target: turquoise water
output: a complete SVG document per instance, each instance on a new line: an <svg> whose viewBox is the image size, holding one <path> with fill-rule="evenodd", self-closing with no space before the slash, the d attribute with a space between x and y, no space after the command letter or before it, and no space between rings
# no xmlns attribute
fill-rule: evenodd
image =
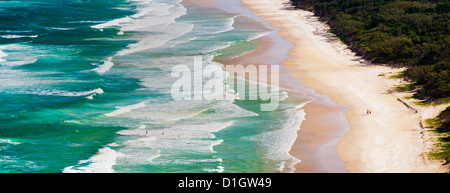
<svg viewBox="0 0 450 193"><path fill-rule="evenodd" d="M257 47L253 40L267 33L267 30L252 27L255 21L232 13L201 7L182 5L180 0L113 0L107 1L23 0L19 1L0 1L0 172L148 172L152 173L169 172L289 172L298 161L287 153L294 140L305 113L296 110L303 101L289 93L280 104L278 110L270 112L260 111L260 104L265 101L235 100L216 100L176 101L171 94L171 87L177 79L170 76L172 68L177 65L193 66L195 56L202 56L204 65L214 64L221 65L213 61L215 56L230 57L251 51ZM239 95L233 90L228 90L226 94ZM282 89L281 95L286 96L288 92Z"/></svg>

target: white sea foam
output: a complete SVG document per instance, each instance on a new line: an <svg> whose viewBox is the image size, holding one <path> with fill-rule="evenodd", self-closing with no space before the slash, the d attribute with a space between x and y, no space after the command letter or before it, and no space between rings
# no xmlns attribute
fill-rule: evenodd
<svg viewBox="0 0 450 193"><path fill-rule="evenodd" d="M177 116L173 118L169 118L162 120L165 121L180 121L180 120L192 118L210 109L211 108L207 108L203 109L199 111L186 115Z"/></svg>
<svg viewBox="0 0 450 193"><path fill-rule="evenodd" d="M148 27L164 24L174 23L176 18L186 14L186 9L182 6L178 4L175 5L173 4L143 0L133 0L129 2L135 2L137 7L136 9L137 13L133 14L133 15L109 21L99 24L91 26L93 28L103 30L101 29L112 27L119 27L122 32L131 31L148 31ZM172 9L176 6L176 9Z"/></svg>
<svg viewBox="0 0 450 193"><path fill-rule="evenodd" d="M5 66L12 67L25 65L34 63L38 60L39 55L42 51L31 46L26 44L19 43L17 44L13 44L1 45L0 48L0 65ZM27 54L21 54L25 52L27 52Z"/></svg>
<svg viewBox="0 0 450 193"><path fill-rule="evenodd" d="M9 33L27 33L32 32L34 31L28 30L0 30L0 32Z"/></svg>
<svg viewBox="0 0 450 193"><path fill-rule="evenodd" d="M126 145L129 149L129 147L136 148L147 148L152 147L153 141L157 140L157 138L155 137L149 136L145 136L145 132L141 132L143 133L145 137L140 138L133 140L129 140L122 143L122 145Z"/></svg>
<svg viewBox="0 0 450 193"><path fill-rule="evenodd" d="M100 89L93 90L93 92L91 92L88 94L87 95L89 95L84 98L88 99L93 100L95 96L99 94L103 94L104 92L103 90L99 88ZM81 96L85 96L86 95L81 95Z"/></svg>
<svg viewBox="0 0 450 193"><path fill-rule="evenodd" d="M144 17L146 18L136 19L134 21L122 26L120 30L126 32L144 32L151 31L152 28L161 25L166 25L170 24L175 23L175 19L178 17L160 17L162 18L156 17Z"/></svg>
<svg viewBox="0 0 450 193"><path fill-rule="evenodd" d="M39 36L37 35L0 35L1 38L10 39L26 38L35 38Z"/></svg>
<svg viewBox="0 0 450 193"><path fill-rule="evenodd" d="M136 19L144 16L148 14L156 8L150 7L147 7L139 9L139 12L131 16L132 18Z"/></svg>
<svg viewBox="0 0 450 193"><path fill-rule="evenodd" d="M123 154L115 151L108 147L107 147L100 149L97 154L91 157L90 159L86 160L79 161L77 165L64 168L63 171L65 173L113 173L114 171L113 167L116 163L117 158L121 157L124 155Z"/></svg>
<svg viewBox="0 0 450 193"><path fill-rule="evenodd" d="M214 133L218 132L233 125L233 120L228 122L215 122L204 124L180 125L162 129L154 129L146 130L146 128L141 128L118 131L117 134L127 136L136 136L143 137L147 136L148 140L156 140L152 137L159 137L156 139L161 139L178 138L178 134L184 138L182 139L214 139L215 137ZM163 131L166 134L162 135Z"/></svg>
<svg viewBox="0 0 450 193"><path fill-rule="evenodd" d="M102 21L87 20L83 21L77 21L65 22L68 23L98 23Z"/></svg>
<svg viewBox="0 0 450 193"><path fill-rule="evenodd" d="M197 39L196 37L191 37L193 38L188 38L184 40L177 41L175 42L171 45L169 47L173 48L178 45L180 44L187 43L193 41Z"/></svg>
<svg viewBox="0 0 450 193"><path fill-rule="evenodd" d="M51 30L55 30L66 31L73 30L76 28L68 28L54 27L50 27Z"/></svg>
<svg viewBox="0 0 450 193"><path fill-rule="evenodd" d="M83 96L92 100L94 96L99 94L103 94L105 92L100 88L88 91L72 92L57 90L44 90L32 91L24 89L24 86L28 86L33 85L28 83L29 82L36 84L41 84L41 83L37 81L39 80L31 79L24 82L19 82L15 81L12 85L8 85L6 86L13 87L20 87L11 92L14 93L24 94L31 95L42 95L53 96L74 97L81 97ZM46 81L42 81L42 84L47 83L47 84L50 82Z"/></svg>
<svg viewBox="0 0 450 193"><path fill-rule="evenodd" d="M180 138L175 140L176 139L170 140L159 140L158 143L152 143L152 147L156 149L160 149L163 151L174 151L190 153L199 154L206 154L217 153L214 151L214 147L223 143L223 140L216 140L194 139L186 139L184 134L180 134Z"/></svg>
<svg viewBox="0 0 450 193"><path fill-rule="evenodd" d="M0 45L0 50L15 51L33 51L31 50L36 49L36 47L29 45L21 43L18 43L14 44L10 44L4 45Z"/></svg>
<svg viewBox="0 0 450 193"><path fill-rule="evenodd" d="M238 15L232 15L234 16L227 15L216 18L199 18L192 22L196 24L199 31L201 35L215 35L233 30L234 28L233 26Z"/></svg>
<svg viewBox="0 0 450 193"><path fill-rule="evenodd" d="M242 138L245 140L260 141L264 148L267 152L264 158L271 161L275 163L277 172L292 172L295 170L294 165L302 161L289 154L289 152L294 144L297 137L297 133L300 128L301 123L305 120L305 111L299 108L303 107L308 101L299 105L295 108L289 110L288 114L292 115L284 125L281 129L276 130L263 133L258 135L246 137Z"/></svg>
<svg viewBox="0 0 450 193"><path fill-rule="evenodd" d="M34 63L38 60L36 59L30 59L32 60L18 61L12 61L4 62L3 65L10 66L21 66Z"/></svg>
<svg viewBox="0 0 450 193"><path fill-rule="evenodd" d="M139 12L131 16L131 17L136 19L139 18L150 15L153 16L166 16L170 14L172 15L169 16L173 16L170 11L168 10L171 8L175 7L175 5L165 3L161 3L150 1L139 1L142 3L138 4L137 11Z"/></svg>
<svg viewBox="0 0 450 193"><path fill-rule="evenodd" d="M264 31L264 32L255 33L246 40L249 41L255 40L268 35L272 33L273 32L268 31Z"/></svg>
<svg viewBox="0 0 450 193"><path fill-rule="evenodd" d="M111 61L112 59L112 57L108 57L107 59L102 61L103 64L92 70L94 71L101 75L102 75L111 69L114 65L115 64Z"/></svg>
<svg viewBox="0 0 450 193"><path fill-rule="evenodd" d="M145 130L145 128L137 128L139 129L134 129L122 130L115 133L121 135L126 136L136 136L145 137L148 131ZM151 135L153 133L152 131Z"/></svg>
<svg viewBox="0 0 450 193"><path fill-rule="evenodd" d="M81 96L85 96L93 94L102 94L105 92L100 88L95 89L90 91L78 92L62 92L56 95L63 96L71 96L76 97Z"/></svg>
<svg viewBox="0 0 450 193"><path fill-rule="evenodd" d="M24 93L27 94L46 95L60 96L73 97L87 96L93 94L102 94L105 92L100 88L98 88L96 89L88 91L76 92L58 91L60 90L52 91L48 90L40 91L36 91L28 93Z"/></svg>
<svg viewBox="0 0 450 193"><path fill-rule="evenodd" d="M224 161L220 158L212 158L210 159L180 159L174 160L173 159L172 164L180 164L189 165L195 163L212 163L216 162L220 163ZM210 169L205 169L205 171L208 170ZM162 161L161 163L163 163Z"/></svg>
<svg viewBox="0 0 450 193"><path fill-rule="evenodd" d="M152 164L153 161L161 156L161 151L148 148L139 148L125 147L120 149L120 153L124 154L123 155L117 159L117 164L115 164L119 166L123 165L127 166L138 165L147 165Z"/></svg>
<svg viewBox="0 0 450 193"><path fill-rule="evenodd" d="M206 168L208 169L202 169L207 172L213 173L218 172L216 173L221 173L225 171L225 168L223 166L219 166L216 168L210 169Z"/></svg>
<svg viewBox="0 0 450 193"><path fill-rule="evenodd" d="M3 59L3 58L8 56L8 54L4 53L1 49L4 47L0 47L0 62L3 62L7 60Z"/></svg>
<svg viewBox="0 0 450 193"><path fill-rule="evenodd" d="M212 34L217 34L222 33L233 30L234 28L233 26L235 22L235 17L236 19L237 15L230 18L227 18L224 26L221 27L220 30L212 32L214 33Z"/></svg>
<svg viewBox="0 0 450 193"><path fill-rule="evenodd" d="M123 136L136 136L140 138L120 142L120 147L119 152L124 155L118 159L118 165L131 165L142 164L165 165L169 164L184 165L190 165L194 163L216 163L220 164L217 168L213 168L207 171L214 172L223 172L223 168L220 167L223 160L214 156L213 158L185 159L180 159L175 157L167 156L168 154L172 154L177 152L190 153L201 155L210 156L215 153L214 147L223 143L223 140L219 139L215 139L214 133L218 132L233 125L232 121L228 122L217 122L201 124L195 124L191 125L187 124L181 125L176 125L168 128L160 129L148 129L146 126L142 125L135 129L123 130L116 133Z"/></svg>
<svg viewBox="0 0 450 193"><path fill-rule="evenodd" d="M167 42L171 40L181 36L193 30L193 25L186 23L173 23L175 24L163 25L158 25L152 32L156 33L155 35L147 36L143 38L137 43L128 45L127 49L118 52L116 55L120 56L143 51L163 46L167 44Z"/></svg>
<svg viewBox="0 0 450 193"><path fill-rule="evenodd" d="M206 47L203 51L202 49L202 53L209 53L222 50L229 47L234 43L236 42L220 42L216 43L214 46L210 47Z"/></svg>
<svg viewBox="0 0 450 193"><path fill-rule="evenodd" d="M0 155L0 162L3 166L7 165L6 169L5 167L2 168L2 172L8 172L9 170L10 169L15 168L11 171L13 172L17 172L17 168L18 170L19 168L24 171L28 171L32 170L34 171L45 168L43 167L45 166L40 166L35 163L35 162L27 160L23 160L23 158L21 158L14 156Z"/></svg>
<svg viewBox="0 0 450 193"><path fill-rule="evenodd" d="M110 113L105 114L105 116L112 117L128 113L132 111L137 109L144 108L146 106L145 102L143 102L136 104L127 106L115 107L118 109Z"/></svg>
<svg viewBox="0 0 450 193"><path fill-rule="evenodd" d="M67 120L63 122L68 123L80 124L81 122L77 120Z"/></svg>
<svg viewBox="0 0 450 193"><path fill-rule="evenodd" d="M10 139L0 139L0 144L5 143L3 144L18 145L23 143L19 142L18 142L14 140Z"/></svg>
<svg viewBox="0 0 450 193"><path fill-rule="evenodd" d="M133 19L130 17L127 16L125 17L113 20L103 23L91 26L91 28L100 29L106 28L109 27L117 27L125 23L131 22Z"/></svg>

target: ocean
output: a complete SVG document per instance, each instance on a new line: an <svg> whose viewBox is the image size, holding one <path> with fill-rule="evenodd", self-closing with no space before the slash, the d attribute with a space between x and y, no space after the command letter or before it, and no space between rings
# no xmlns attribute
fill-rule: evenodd
<svg viewBox="0 0 450 193"><path fill-rule="evenodd" d="M0 173L92 173L214 173L218 172L231 173L292 172L294 164L300 161L289 154L305 115L302 110L298 110L307 100L299 93L280 87L281 101L276 111L261 111L262 100L247 100L242 94L227 86L228 81L221 82L227 89L225 94L235 96L233 100L175 100L170 91L177 78L171 76L173 68L178 65L193 67L195 57L200 57L204 65L224 65L217 62L217 58L235 57L254 50L258 47L255 40L273 32L255 24L256 20L234 12L193 5L184 5L181 0L93 0L89 1L73 0L23 0L19 1L0 1ZM239 0L233 0L230 5L239 5ZM227 80L240 78L230 75ZM259 84L248 80L247 84Z"/></svg>

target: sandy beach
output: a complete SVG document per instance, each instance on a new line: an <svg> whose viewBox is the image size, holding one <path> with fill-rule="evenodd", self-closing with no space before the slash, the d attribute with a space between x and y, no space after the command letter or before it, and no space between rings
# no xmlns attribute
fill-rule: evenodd
<svg viewBox="0 0 450 193"><path fill-rule="evenodd" d="M393 92L393 87L401 83L401 80L388 78L403 70L380 65L371 65L356 56L328 32L326 25L322 23L310 12L299 10L294 10L289 4L289 0L242 0L243 7L251 10L273 27L281 29L279 35L296 45L289 52L290 58L283 60L281 64L285 66L287 70L292 71L291 76L299 79L306 87L314 89L316 93L312 92L316 99L304 107L307 116L298 133L298 137L290 153L302 161L296 165L296 172L441 172L445 171L439 161L428 160L426 154L432 146L432 133L423 129L419 123L425 119L434 117L447 106L446 105L426 107L414 105L411 101L405 101L415 109L409 108L398 100L410 94ZM336 160L335 154L345 163L344 170ZM369 116L367 110L372 112ZM340 135L345 132L345 136Z"/></svg>

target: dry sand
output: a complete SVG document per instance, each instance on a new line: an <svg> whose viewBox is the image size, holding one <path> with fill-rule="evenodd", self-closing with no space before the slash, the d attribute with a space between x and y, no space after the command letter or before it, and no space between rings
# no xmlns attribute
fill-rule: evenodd
<svg viewBox="0 0 450 193"><path fill-rule="evenodd" d="M279 35L296 45L288 52L290 57L282 62L286 69L295 72L289 75L297 78L307 87L315 89L319 94L331 97L331 101L337 105L322 104L327 99L318 99L304 107L307 117L298 134L298 138L290 153L303 161L296 165L296 172L343 172L342 168L335 164L335 159L327 156L337 154L341 160L345 161L345 168L350 172L443 172L444 170L439 161L431 161L424 156L431 146L429 133L425 131L418 124L424 119L436 116L446 106L421 107L411 104L417 111L408 108L402 103L397 100L407 94L391 92L394 85L398 84L399 80L387 78L402 70L378 65L368 65L352 53L339 41L329 39L332 35L327 32L327 27L309 12L290 8L288 0L242 0L243 7L255 12L273 27L281 29ZM344 131L346 127L352 128L343 137L338 134L337 130ZM330 152L330 147L337 147L335 151ZM365 114L368 109L372 111L371 115ZM348 125L341 120L346 118ZM338 117L345 112L345 116Z"/></svg>

